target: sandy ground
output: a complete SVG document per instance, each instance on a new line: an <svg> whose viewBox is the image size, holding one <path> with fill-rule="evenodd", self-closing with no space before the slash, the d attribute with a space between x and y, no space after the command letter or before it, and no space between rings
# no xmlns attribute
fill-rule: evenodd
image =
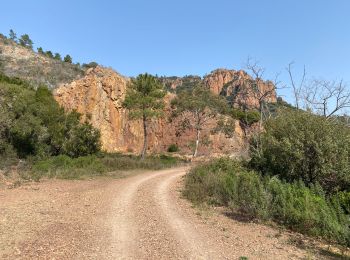
<svg viewBox="0 0 350 260"><path fill-rule="evenodd" d="M50 180L39 183L32 183L13 189L0 189L0 259L238 259L243 256L253 259L327 259L331 256L322 255L319 250L309 249L297 244L297 235L259 224L236 220L222 209L203 209L193 208L190 203L181 197L182 177L186 172L186 167L166 170L140 173L122 179L110 178L99 178L91 180Z"/></svg>

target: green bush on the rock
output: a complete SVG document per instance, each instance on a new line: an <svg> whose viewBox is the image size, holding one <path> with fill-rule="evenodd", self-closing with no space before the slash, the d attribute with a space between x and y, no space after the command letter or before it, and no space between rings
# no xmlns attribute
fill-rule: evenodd
<svg viewBox="0 0 350 260"><path fill-rule="evenodd" d="M179 147L175 144L171 144L168 148L167 151L173 153L174 152L178 152L179 151Z"/></svg>

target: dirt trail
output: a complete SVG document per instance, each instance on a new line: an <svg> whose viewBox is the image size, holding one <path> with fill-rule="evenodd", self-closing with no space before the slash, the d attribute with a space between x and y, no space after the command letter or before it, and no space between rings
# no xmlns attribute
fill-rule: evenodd
<svg viewBox="0 0 350 260"><path fill-rule="evenodd" d="M0 259L239 259L242 255L252 259L304 259L311 256L320 259L320 254L316 257L307 251L295 246L290 243L291 236L269 227L252 223L238 222L226 216L217 210L200 210L191 207L190 203L181 198L180 190L182 183L182 177L186 172L186 167L166 170L143 173L121 179L101 178L89 181L48 181L38 184L33 184L11 190L0 190Z"/></svg>

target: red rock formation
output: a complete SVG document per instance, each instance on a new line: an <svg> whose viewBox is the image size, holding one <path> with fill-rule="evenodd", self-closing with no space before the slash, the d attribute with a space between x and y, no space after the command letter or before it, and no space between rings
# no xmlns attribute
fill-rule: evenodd
<svg viewBox="0 0 350 260"><path fill-rule="evenodd" d="M254 81L253 78L244 71L240 70L239 71L222 69L218 69L213 71L208 75L204 78L203 82L205 86L209 88L214 94L220 94L225 96L230 97L233 106L238 107L242 107L244 106L251 109L259 107L259 103L258 99L263 95L265 95L265 102L276 102L276 94L273 83L269 81L265 81L261 80L257 81ZM254 90L253 84L257 84L258 88L257 90Z"/></svg>
<svg viewBox="0 0 350 260"><path fill-rule="evenodd" d="M140 121L133 121L128 118L128 113L122 106L123 99L124 100L129 79L122 76L111 69L96 67L96 68L88 70L86 76L69 84L62 85L54 91L55 99L67 110L72 110L74 109L83 114L83 120L89 120L95 128L100 129L102 145L104 150L111 152L119 151L124 152L140 152L143 142L143 133L142 126ZM166 115L164 118L153 121L149 123L150 132L149 137L149 152L162 152L166 151L170 144L176 144L180 147L181 151L189 153L191 150L191 144L195 138L195 133L191 131L187 131L179 137L176 135L177 121L170 123ZM238 122L233 130L236 134L231 138L227 138L222 134L211 135L210 130L215 122L211 121L208 125L203 133L209 140L210 146L205 146L201 145L199 149L199 153L240 153L245 142L243 136L243 134ZM169 103L175 94L168 94L165 99L167 104L165 114L170 115L170 108Z"/></svg>
<svg viewBox="0 0 350 260"><path fill-rule="evenodd" d="M204 85L208 87L213 93L218 95L222 92L224 85L232 81L236 75L236 71L232 70L220 69L218 69L213 71L208 75L204 78Z"/></svg>

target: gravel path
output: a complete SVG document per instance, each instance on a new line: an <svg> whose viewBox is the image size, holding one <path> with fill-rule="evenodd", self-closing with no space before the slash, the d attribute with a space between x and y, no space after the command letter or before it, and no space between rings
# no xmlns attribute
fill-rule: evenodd
<svg viewBox="0 0 350 260"><path fill-rule="evenodd" d="M186 167L166 170L142 173L121 179L103 178L87 181L70 181L54 180L36 184L31 184L12 190L0 190L0 259L238 259L243 256L253 259L305 259L309 257L320 260L321 256L291 244L292 235L263 225L236 221L226 216L224 209L204 209L193 208L189 202L181 198L182 177L186 172Z"/></svg>

